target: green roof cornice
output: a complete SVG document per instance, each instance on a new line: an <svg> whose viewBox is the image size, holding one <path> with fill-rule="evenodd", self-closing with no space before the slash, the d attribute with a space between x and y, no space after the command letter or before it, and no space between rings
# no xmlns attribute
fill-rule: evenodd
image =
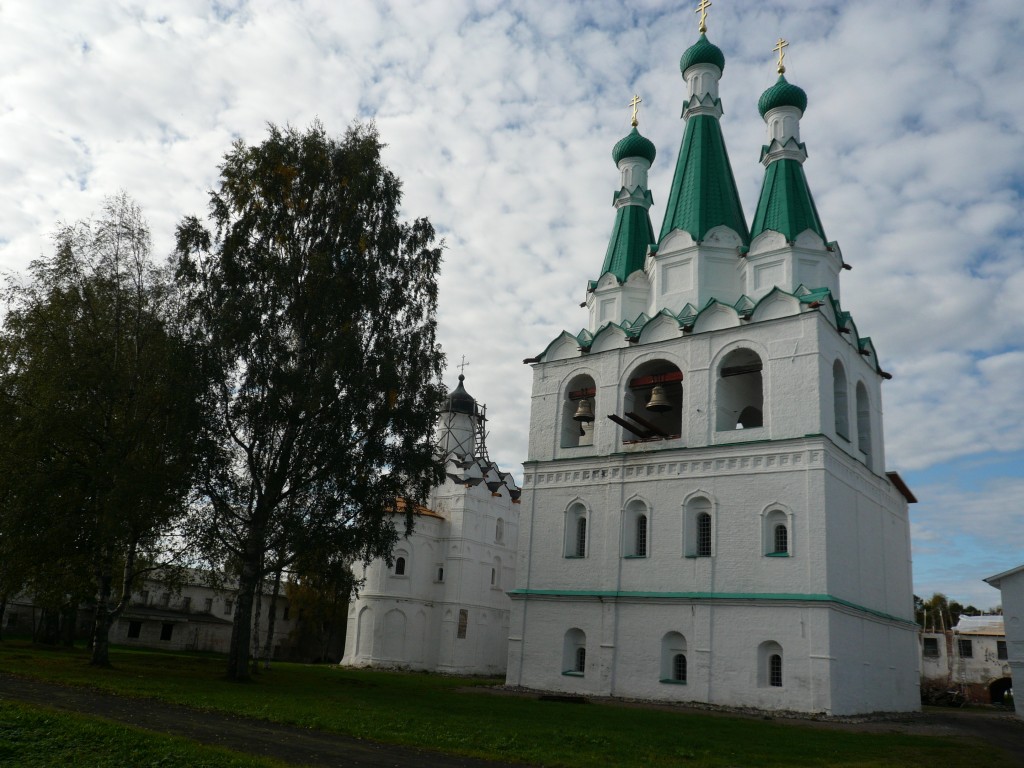
<svg viewBox="0 0 1024 768"><path fill-rule="evenodd" d="M687 231L695 241L702 241L709 230L723 224L736 232L745 244L749 244L750 238L718 118L710 115L694 115L687 119L659 241L676 229Z"/></svg>
<svg viewBox="0 0 1024 768"><path fill-rule="evenodd" d="M610 272L621 282L625 282L629 275L638 270L643 270L648 247L655 241L653 229L646 206L637 205L625 205L617 209L615 222L606 253L601 272L601 276Z"/></svg>
<svg viewBox="0 0 1024 768"><path fill-rule="evenodd" d="M769 230L778 232L791 242L803 231L811 229L826 243L826 237L800 162L793 159L783 158L771 162L767 167L760 197L749 236L755 238L762 233Z"/></svg>

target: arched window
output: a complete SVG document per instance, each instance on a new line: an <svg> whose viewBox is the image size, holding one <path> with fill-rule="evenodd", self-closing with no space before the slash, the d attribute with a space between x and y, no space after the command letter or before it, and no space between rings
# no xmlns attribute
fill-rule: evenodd
<svg viewBox="0 0 1024 768"><path fill-rule="evenodd" d="M687 667L686 656L680 653L675 655L673 658L673 672L672 679L676 682L686 682L687 676Z"/></svg>
<svg viewBox="0 0 1024 768"><path fill-rule="evenodd" d="M677 366L665 360L657 360L644 363L636 368L629 376L623 398L623 411L611 418L622 427L622 441L627 443L679 438L681 434L683 397L683 374Z"/></svg>
<svg viewBox="0 0 1024 768"><path fill-rule="evenodd" d="M565 526L564 556L568 558L582 558L587 556L588 514L586 508L582 503L576 502L570 506L566 513Z"/></svg>
<svg viewBox="0 0 1024 768"><path fill-rule="evenodd" d="M785 524L775 524L773 531L773 553L778 554L788 554L788 531Z"/></svg>
<svg viewBox="0 0 1024 768"><path fill-rule="evenodd" d="M586 669L586 637L584 632L576 627L566 632L563 643L562 666L562 674L572 676L584 676Z"/></svg>
<svg viewBox="0 0 1024 768"><path fill-rule="evenodd" d="M647 551L648 521L646 515L641 514L637 516L636 523L636 534L635 555L638 557L647 557Z"/></svg>
<svg viewBox="0 0 1024 768"><path fill-rule="evenodd" d="M394 575L398 576L402 576L406 575L406 565L407 565L405 556L399 556L395 558Z"/></svg>
<svg viewBox="0 0 1024 768"><path fill-rule="evenodd" d="M781 509L770 508L762 514L762 552L768 557L789 557L792 553L792 521L790 512Z"/></svg>
<svg viewBox="0 0 1024 768"><path fill-rule="evenodd" d="M491 569L491 587L495 589L501 589L501 578L502 564L500 558L496 557L493 565Z"/></svg>
<svg viewBox="0 0 1024 768"><path fill-rule="evenodd" d="M695 497L686 503L684 511L684 554L688 557L708 557L713 555L713 533L712 506L710 500L704 497Z"/></svg>
<svg viewBox="0 0 1024 768"><path fill-rule="evenodd" d="M668 632L663 636L661 646L661 673L660 682L665 683L674 683L681 684L687 682L687 660L686 655L687 645L684 636L678 632Z"/></svg>
<svg viewBox="0 0 1024 768"><path fill-rule="evenodd" d="M783 650L779 643L772 641L765 641L758 646L758 687L783 687Z"/></svg>
<svg viewBox="0 0 1024 768"><path fill-rule="evenodd" d="M871 461L871 447L872 443L871 428L871 414L867 391L862 381L858 383L856 389L856 407L857 413L858 447L870 467Z"/></svg>
<svg viewBox="0 0 1024 768"><path fill-rule="evenodd" d="M763 427L763 407L762 362L758 354L748 349L737 349L727 354L721 362L717 384L716 421L716 430L721 431L740 429Z"/></svg>
<svg viewBox="0 0 1024 768"><path fill-rule="evenodd" d="M781 654L772 654L769 658L769 682L771 687L782 687L782 658Z"/></svg>
<svg viewBox="0 0 1024 768"><path fill-rule="evenodd" d="M697 515L696 523L697 527L697 548L696 555L699 557L708 557L711 555L712 527L711 515L706 512L702 512Z"/></svg>
<svg viewBox="0 0 1024 768"><path fill-rule="evenodd" d="M561 437L561 447L566 448L593 445L596 408L596 386L593 378L585 373L572 378L566 387L562 402Z"/></svg>
<svg viewBox="0 0 1024 768"><path fill-rule="evenodd" d="M624 556L644 558L649 556L650 540L650 520L647 505L639 499L633 499L626 505L623 515L623 541L622 552Z"/></svg>
<svg viewBox="0 0 1024 768"><path fill-rule="evenodd" d="M495 528L495 541L500 544L503 540L504 532L504 523L503 519L499 517L496 521Z"/></svg>
<svg viewBox="0 0 1024 768"><path fill-rule="evenodd" d="M847 385L845 370L841 362L836 360L833 366L833 393L834 415L834 425L837 435L845 439L849 440L849 429Z"/></svg>

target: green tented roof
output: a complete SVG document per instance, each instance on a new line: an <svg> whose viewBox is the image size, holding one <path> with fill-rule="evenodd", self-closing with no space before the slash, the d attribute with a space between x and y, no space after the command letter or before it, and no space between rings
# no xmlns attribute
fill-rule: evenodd
<svg viewBox="0 0 1024 768"><path fill-rule="evenodd" d="M635 271L643 269L648 246L655 241L653 229L646 207L638 205L625 205L618 209L613 229L601 271L601 276L610 272L622 283Z"/></svg>
<svg viewBox="0 0 1024 768"><path fill-rule="evenodd" d="M659 241L676 229L687 231L695 241L701 241L709 230L720 225L725 225L737 233L744 243L749 244L750 239L741 204L718 119L710 115L693 115L687 122L675 171Z"/></svg>
<svg viewBox="0 0 1024 768"><path fill-rule="evenodd" d="M767 167L760 197L750 232L751 239L770 229L783 234L788 241L793 241L803 230L810 229L820 236L823 241L828 242L806 180L801 163L793 159L786 158L772 161Z"/></svg>

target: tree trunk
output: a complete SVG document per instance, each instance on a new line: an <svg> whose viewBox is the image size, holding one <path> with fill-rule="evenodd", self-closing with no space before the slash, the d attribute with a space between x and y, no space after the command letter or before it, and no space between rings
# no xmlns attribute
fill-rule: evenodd
<svg viewBox="0 0 1024 768"><path fill-rule="evenodd" d="M253 525L246 543L239 576L237 601L228 656L227 675L229 680L244 681L249 680L249 654L252 624L253 602L261 578L260 567L262 560L264 547L262 526Z"/></svg>
<svg viewBox="0 0 1024 768"><path fill-rule="evenodd" d="M97 591L92 636L92 649L90 665L102 667L110 667L109 654L109 632L112 622L112 618L109 608L109 602L112 591L112 569L109 556L104 552L101 566L97 575Z"/></svg>
<svg viewBox="0 0 1024 768"><path fill-rule="evenodd" d="M8 597L5 593L0 596L0 641L2 641L2 631L4 624L4 620L8 599Z"/></svg>
<svg viewBox="0 0 1024 768"><path fill-rule="evenodd" d="M66 647L73 647L75 638L78 615L78 607L74 602L70 602L62 608L61 644Z"/></svg>
<svg viewBox="0 0 1024 768"><path fill-rule="evenodd" d="M266 639L264 646L264 669L269 671L271 658L273 651L273 642L277 612L277 607L276 602L280 592L282 571L279 567L275 573L275 577L270 604L270 609Z"/></svg>
<svg viewBox="0 0 1024 768"><path fill-rule="evenodd" d="M253 640L252 659L252 674L259 674L260 640L259 627L262 609L262 593L263 579L260 578L255 596L255 602L253 614L252 639Z"/></svg>
<svg viewBox="0 0 1024 768"><path fill-rule="evenodd" d="M60 610L48 607L43 610L41 622L40 642L45 645L57 645L60 635Z"/></svg>

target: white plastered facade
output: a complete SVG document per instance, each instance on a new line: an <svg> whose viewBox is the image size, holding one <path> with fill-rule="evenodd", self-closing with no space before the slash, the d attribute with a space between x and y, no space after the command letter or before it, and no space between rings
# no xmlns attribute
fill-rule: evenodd
<svg viewBox="0 0 1024 768"><path fill-rule="evenodd" d="M515 554L518 537L519 491L511 476L484 459L486 454L472 429L452 429L439 442L449 451L448 476L441 485L432 490L427 507L416 510L413 533L400 538L392 553L392 566L380 558L354 569L363 582L357 598L350 604L343 665L439 671L452 674L501 675L506 670L510 604L507 592L515 582ZM404 514L394 517L397 529L404 529Z"/></svg>
<svg viewBox="0 0 1024 768"><path fill-rule="evenodd" d="M508 684L558 692L681 701L838 715L919 709L918 643L913 610L908 502L914 499L898 477L885 472L880 370L871 345L838 309L838 280L843 261L837 247L808 230L789 240L770 230L744 250L739 234L720 226L698 243L678 229L648 252L644 273L649 319L640 328L631 316L607 317L592 310L589 337L564 334L534 361L529 457L525 465L517 576L510 627ZM577 440L571 417L581 398L590 398L595 420ZM667 407L646 408L654 398Z"/></svg>

